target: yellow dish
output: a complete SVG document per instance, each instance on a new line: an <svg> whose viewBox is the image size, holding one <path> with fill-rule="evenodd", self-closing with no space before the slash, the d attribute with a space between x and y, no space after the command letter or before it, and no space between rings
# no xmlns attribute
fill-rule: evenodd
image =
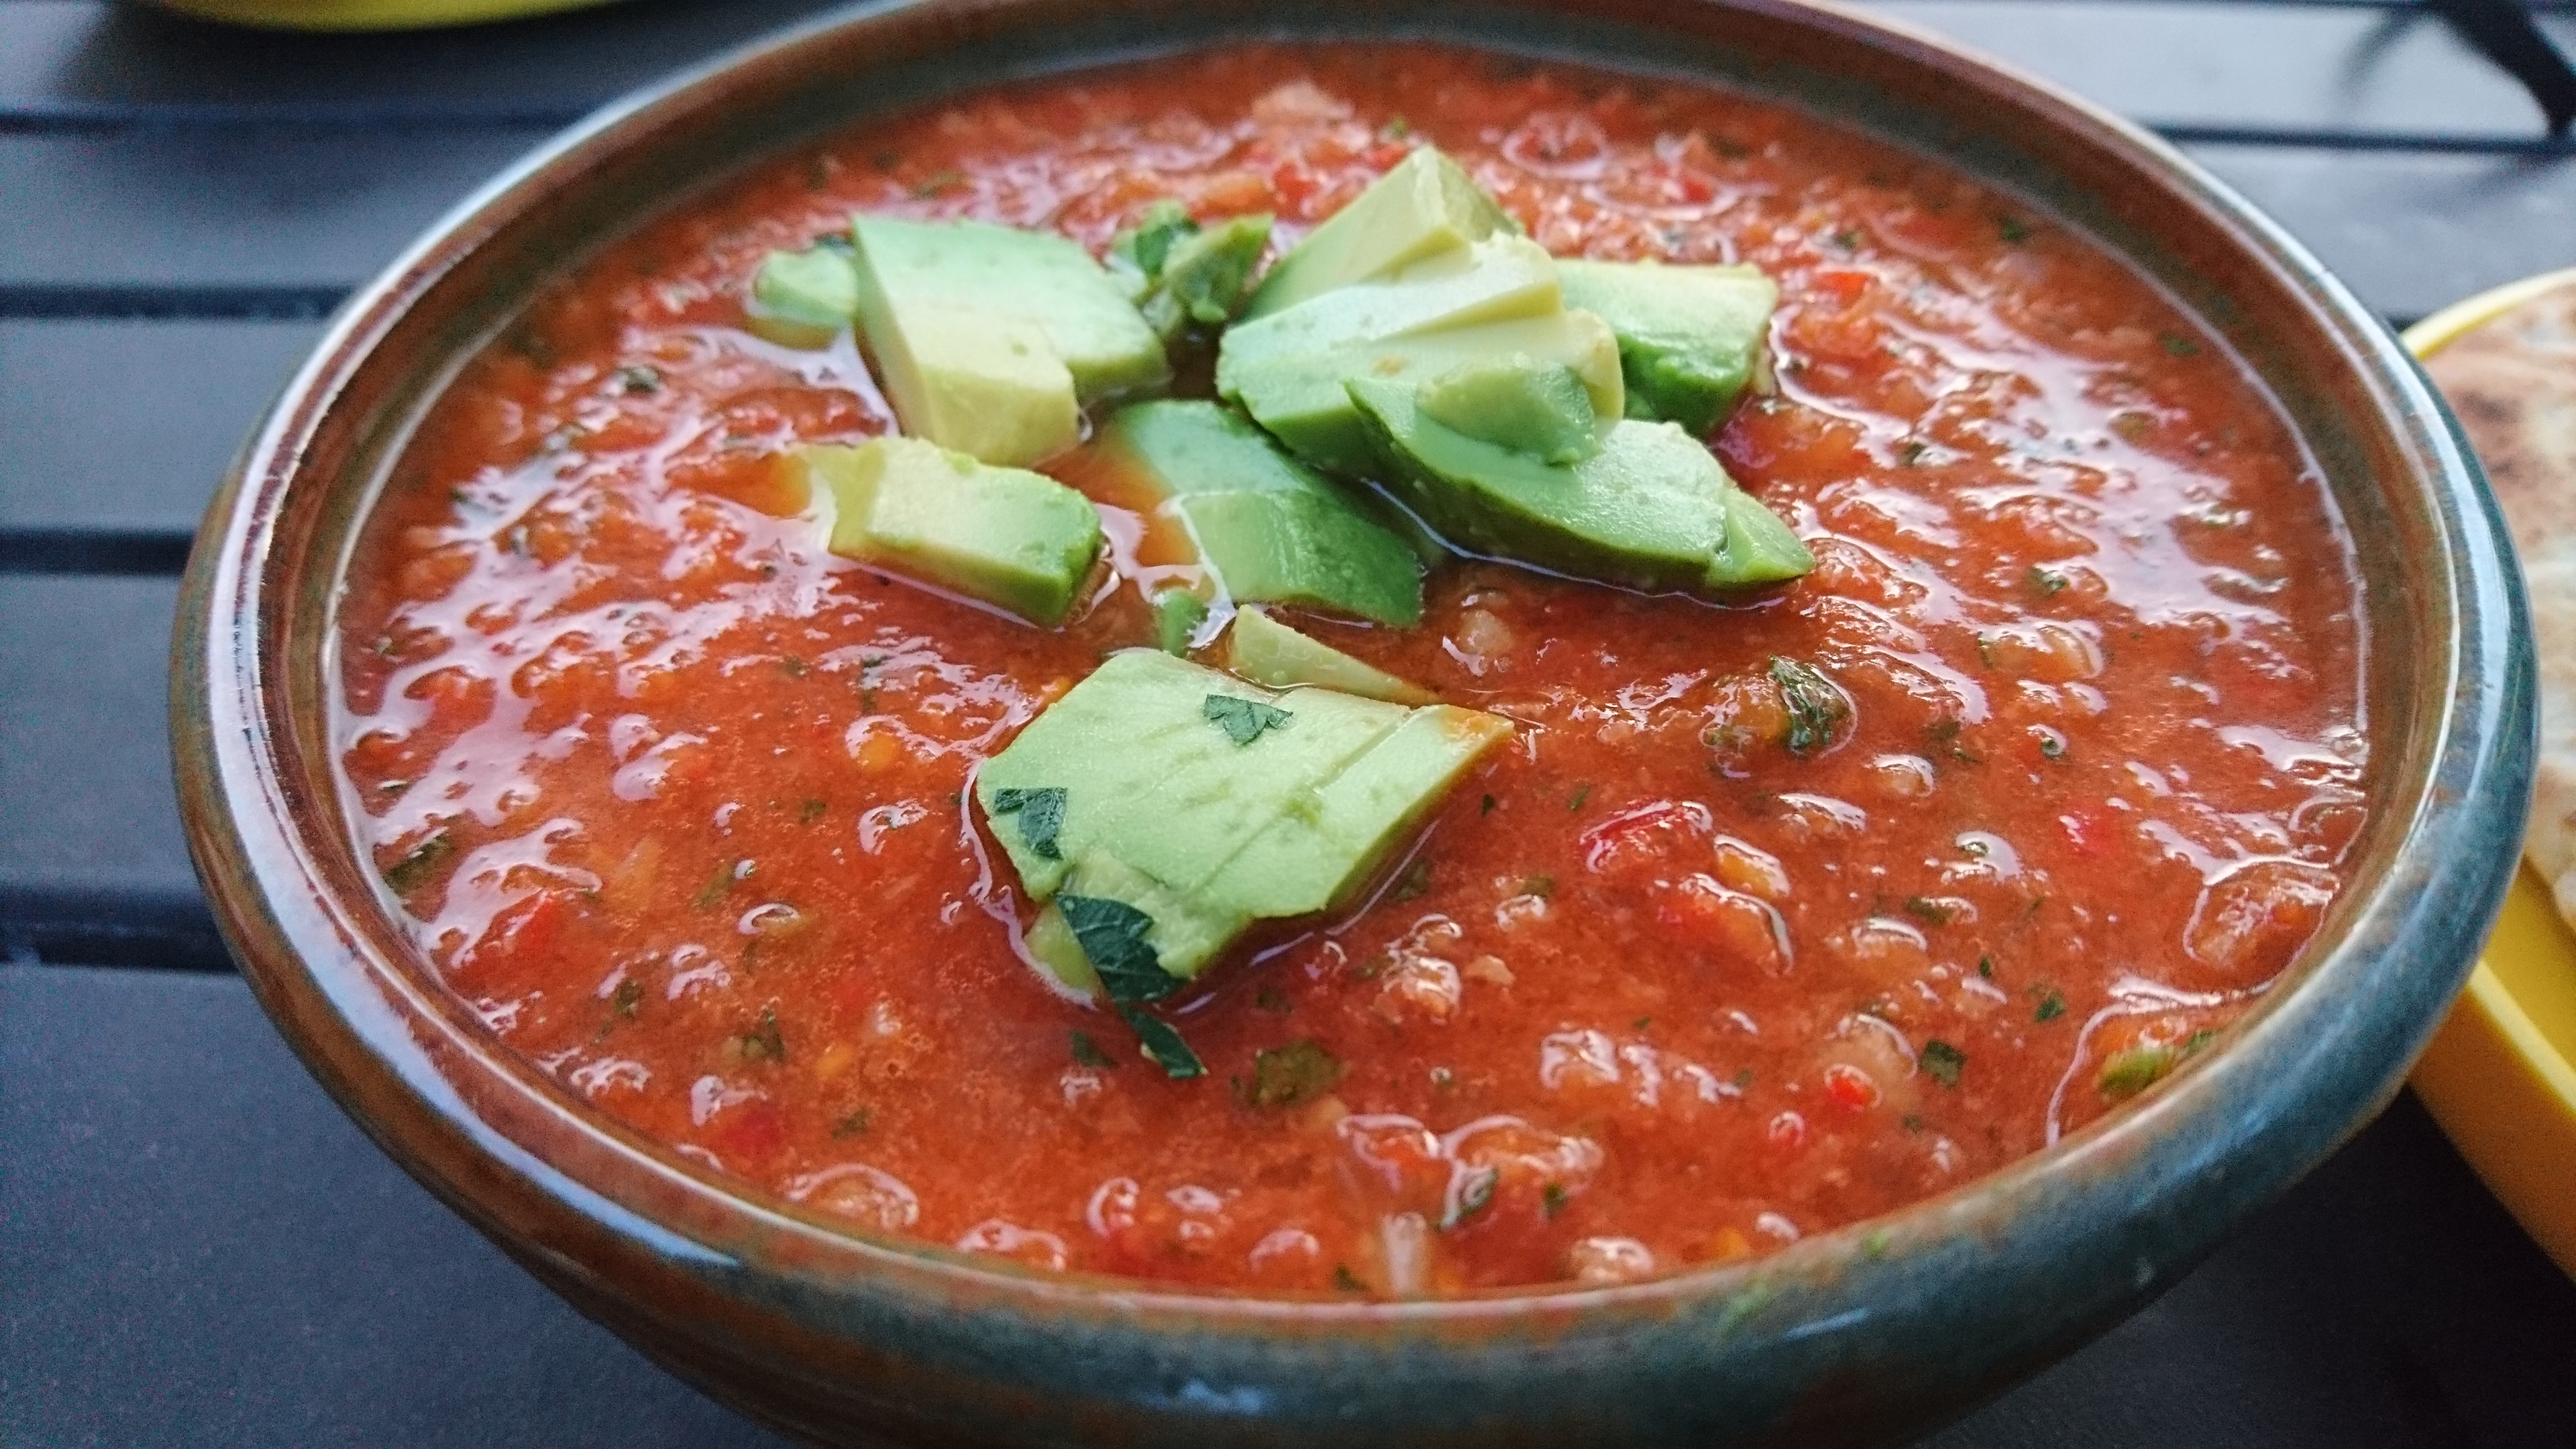
<svg viewBox="0 0 2576 1449"><path fill-rule="evenodd" d="M464 25L575 9L610 2L606 0L153 0L163 8L201 19L262 28L325 31L389 30Z"/></svg>
<svg viewBox="0 0 2576 1449"><path fill-rule="evenodd" d="M2471 1166L2546 1252L2571 1275L2576 1275L2576 934L2558 914L2547 886L2526 866L2518 874L2478 967L2411 1077L2416 1091ZM2576 282L2576 268L2513 283L2448 307L2404 332L2406 345L2421 359L2550 287Z"/></svg>

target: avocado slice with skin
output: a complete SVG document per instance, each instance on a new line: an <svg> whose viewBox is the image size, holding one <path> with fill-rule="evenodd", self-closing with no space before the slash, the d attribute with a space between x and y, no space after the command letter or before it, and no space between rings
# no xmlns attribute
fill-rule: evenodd
<svg viewBox="0 0 2576 1449"><path fill-rule="evenodd" d="M1110 395L1161 386L1171 375L1162 342L1108 273L1081 246L1062 236L971 221L935 223L862 215L851 224L858 286L856 317L905 432L999 465L1025 465L1078 444L1081 405Z"/></svg>
<svg viewBox="0 0 2576 1449"><path fill-rule="evenodd" d="M1250 319L1281 311L1329 290L1379 277L1419 260L1499 234L1516 234L1520 227L1453 159L1426 145L1413 151L1300 241L1270 269L1243 312Z"/></svg>
<svg viewBox="0 0 2576 1449"><path fill-rule="evenodd" d="M807 488L829 491L836 509L829 545L831 552L993 605L1050 628L1066 618L1103 542L1099 514L1080 493L1038 473L986 465L970 456L912 438L881 438L857 446L803 445L787 455L784 465L799 470Z"/></svg>
<svg viewBox="0 0 2576 1449"><path fill-rule="evenodd" d="M1412 624L1422 612L1420 566L1406 541L1305 465L1290 457L1248 419L1210 402L1158 401L1129 405L1102 427L1097 446L1159 500L1156 511L1180 519L1224 593L1236 603L1276 602L1320 609L1392 624Z"/></svg>
<svg viewBox="0 0 2576 1449"><path fill-rule="evenodd" d="M1378 444L1385 479L1406 505L1463 548L1575 577L1648 591L1714 592L1801 574L1814 566L1801 545L1791 559L1772 534L1748 548L1759 560L1740 559L1729 553L1733 484L1708 449L1674 424L1622 421L1610 429L1595 457L1563 467L1459 433L1420 414L1407 387L1361 380L1348 385Z"/></svg>
<svg viewBox="0 0 2576 1449"><path fill-rule="evenodd" d="M753 332L781 345L806 348L825 346L844 327L852 326L859 307L859 282L850 247L836 236L803 251L769 251L754 276L747 322Z"/></svg>
<svg viewBox="0 0 2576 1449"><path fill-rule="evenodd" d="M1560 466L1579 462L1599 452L1600 419L1580 378L1567 365L1515 353L1466 363L1421 383L1414 398L1422 415L1466 435Z"/></svg>
<svg viewBox="0 0 2576 1449"><path fill-rule="evenodd" d="M1753 266L1681 265L1570 260L1558 263L1566 305L1602 315L1617 337L1627 389L1626 412L1632 418L1675 422L1703 438L1724 420L1761 369L1770 318L1779 300L1776 283Z"/></svg>
<svg viewBox="0 0 2576 1449"><path fill-rule="evenodd" d="M1281 622L1257 606L1239 610L1227 631L1227 667L1242 677L1272 688L1314 685L1368 698L1406 705L1431 704L1436 698L1427 690L1377 668Z"/></svg>
<svg viewBox="0 0 2576 1449"><path fill-rule="evenodd" d="M1412 709L1315 687L1275 693L1154 650L1115 653L978 770L975 793L990 828L1035 903L1070 897L1118 900L1152 918L1145 936L1164 972L1183 981L1199 975L1253 920L1311 915L1347 901L1467 769L1511 731L1499 717L1443 705Z"/></svg>

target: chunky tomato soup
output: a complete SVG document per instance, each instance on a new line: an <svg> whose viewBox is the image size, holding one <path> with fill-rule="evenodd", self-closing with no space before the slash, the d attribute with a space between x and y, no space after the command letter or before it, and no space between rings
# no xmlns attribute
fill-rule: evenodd
<svg viewBox="0 0 2576 1449"><path fill-rule="evenodd" d="M2334 896L2365 809L2356 573L2323 479L2247 369L2151 284L2015 196L1778 105L1449 48L1248 48L990 92L843 136L648 224L556 285L446 389L406 454L357 556L340 616L338 736L356 830L441 977L502 1038L597 1108L705 1166L850 1222L1038 1266L1269 1292L1390 1295L1634 1278L1747 1256L1952 1188L2078 1128L2201 1052L2285 968ZM1265 934L1162 1006L1208 1072L1167 1077L1115 1015L1049 987L1017 943L1030 911L969 792L973 770L1114 650L1152 643L1156 541L1087 450L1042 465L1100 505L1111 559L1063 628L1038 628L830 556L773 465L790 444L880 436L894 422L853 342L790 350L746 330L745 283L767 249L802 246L861 211L1055 228L1097 251L1157 198L1209 217L1269 209L1290 241L1427 138L1458 159L1556 256L1755 262L1780 282L1771 387L1709 439L1732 476L1792 524L1819 564L1804 580L1720 602L1641 595L1475 559L1431 571L1423 624L1406 630L1283 612L1310 635L1513 726L1354 909ZM1206 358L1180 355L1176 393L1206 396Z"/></svg>

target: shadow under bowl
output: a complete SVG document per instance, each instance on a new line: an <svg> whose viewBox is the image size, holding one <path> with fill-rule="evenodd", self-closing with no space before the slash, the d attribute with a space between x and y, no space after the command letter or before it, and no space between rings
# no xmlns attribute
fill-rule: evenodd
<svg viewBox="0 0 2576 1449"><path fill-rule="evenodd" d="M173 648L177 771L192 848L218 916L261 1002L319 1079L394 1158L547 1283L673 1370L767 1422L828 1442L1286 1443L1859 1443L1914 1432L1976 1403L2134 1310L2382 1106L2466 974L2513 868L2529 791L2532 669L2517 571L2480 477L2441 405L2392 336L2300 247L2166 145L2061 93L1890 23L1782 0L1621 0L1481 6L1337 0L938 0L864 7L754 46L604 112L531 157L448 217L346 306L244 451L197 540ZM1750 1262L1615 1289L1498 1293L1437 1302L1292 1303L1017 1272L933 1246L853 1234L693 1165L594 1112L491 1035L426 968L343 826L327 724L332 613L353 540L413 422L458 365L575 257L791 143L969 88L1244 38L1426 37L1743 90L1891 139L2041 204L2167 288L2260 374L2329 478L2365 578L2370 819L2349 860L2349 885L2308 950L2220 1046L2154 1092L2046 1149L1945 1195Z"/></svg>

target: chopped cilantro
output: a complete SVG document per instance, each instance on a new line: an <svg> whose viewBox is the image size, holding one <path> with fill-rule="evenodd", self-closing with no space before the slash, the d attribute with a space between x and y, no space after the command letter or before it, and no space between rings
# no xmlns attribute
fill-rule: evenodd
<svg viewBox="0 0 2576 1449"><path fill-rule="evenodd" d="M799 656L789 655L780 657L778 664L780 671L789 677L800 677L808 672L809 666L805 660Z"/></svg>
<svg viewBox="0 0 2576 1449"><path fill-rule="evenodd" d="M437 868L454 850L454 843L443 829L428 837L391 865L383 869L382 876L388 886L398 892L407 892L428 881Z"/></svg>
<svg viewBox="0 0 2576 1449"><path fill-rule="evenodd" d="M1423 895L1429 888L1431 877L1431 861L1426 857L1417 857L1392 885L1389 898L1396 902L1408 901Z"/></svg>
<svg viewBox="0 0 2576 1449"><path fill-rule="evenodd" d="M996 814L1016 814L1022 839L1036 855L1046 859L1060 859L1058 838L1066 810L1067 792L1062 786L1029 789L1006 788L995 791L991 810Z"/></svg>
<svg viewBox="0 0 2576 1449"><path fill-rule="evenodd" d="M1143 938L1153 925L1152 918L1132 905L1109 898L1059 894L1054 902L1113 1002L1123 1004L1158 1000L1177 992L1183 983L1162 969L1153 947Z"/></svg>
<svg viewBox="0 0 2576 1449"><path fill-rule="evenodd" d="M932 173L910 187L911 195L917 198L928 198L963 183L965 176L958 170L951 168Z"/></svg>
<svg viewBox="0 0 2576 1449"><path fill-rule="evenodd" d="M1378 130L1379 140L1392 142L1404 140L1413 134L1412 128L1404 116L1399 114L1389 118Z"/></svg>
<svg viewBox="0 0 2576 1449"><path fill-rule="evenodd" d="M1738 1070L1732 1080L1734 1085L1739 1091L1750 1087L1755 1079L1755 1074L1753 1068L1747 1067Z"/></svg>
<svg viewBox="0 0 2576 1449"><path fill-rule="evenodd" d="M1785 743L1792 754L1807 755L1830 744L1835 727L1849 715L1850 703L1830 680L1813 666L1775 655L1769 661L1769 671L1789 717Z"/></svg>
<svg viewBox="0 0 2576 1449"><path fill-rule="evenodd" d="M1898 454L1898 462L1900 466L1911 467L1917 465L1928 450L1928 445L1919 440L1908 440L1899 447Z"/></svg>
<svg viewBox="0 0 2576 1449"><path fill-rule="evenodd" d="M1592 788L1591 782L1583 782L1576 787L1569 799L1567 807L1569 811L1580 811L1587 800Z"/></svg>
<svg viewBox="0 0 2576 1449"><path fill-rule="evenodd" d="M1100 1069L1114 1069L1120 1064L1101 1048L1088 1032L1073 1030L1070 1034L1070 1048L1073 1061L1082 1066Z"/></svg>
<svg viewBox="0 0 2576 1449"><path fill-rule="evenodd" d="M1266 731L1286 728L1293 718L1292 713L1261 702L1228 695L1212 694L1205 697L1202 711L1205 718L1219 727L1238 746L1248 745Z"/></svg>
<svg viewBox="0 0 2576 1449"><path fill-rule="evenodd" d="M1996 218L2001 239L2008 244L2017 244L2026 240L2031 235L2029 225L2019 218L2009 215L2001 215Z"/></svg>
<svg viewBox="0 0 2576 1449"><path fill-rule="evenodd" d="M801 801L797 815L798 824L809 824L820 818L828 810L827 802L820 798L809 797Z"/></svg>
<svg viewBox="0 0 2576 1449"><path fill-rule="evenodd" d="M1130 263L1150 281L1160 278L1172 247L1181 239L1201 230L1178 201L1162 199L1150 204L1137 225L1120 233L1111 243L1112 256Z"/></svg>
<svg viewBox="0 0 2576 1449"><path fill-rule="evenodd" d="M1366 1286L1351 1270L1346 1263L1336 1263L1333 1274L1333 1282L1336 1289L1347 1292L1366 1292Z"/></svg>
<svg viewBox="0 0 2576 1449"><path fill-rule="evenodd" d="M1954 918L1954 908L1945 902L1924 896L1917 895L1904 898L1903 908L1907 913L1931 925L1948 925Z"/></svg>
<svg viewBox="0 0 2576 1449"><path fill-rule="evenodd" d="M2061 993L2051 989L2045 995L2036 1009L2034 1016L2035 1022L2047 1022L2063 1014L2067 1008Z"/></svg>
<svg viewBox="0 0 2576 1449"><path fill-rule="evenodd" d="M1439 1224L1439 1231L1448 1232L1490 1205L1499 1182L1499 1171L1491 1166L1470 1171L1460 1183Z"/></svg>
<svg viewBox="0 0 2576 1449"><path fill-rule="evenodd" d="M1291 1106L1318 1097L1330 1090L1343 1074L1343 1064L1311 1039L1300 1038L1277 1048L1255 1051L1253 1076L1248 1083L1237 1080L1238 1093L1247 1106L1262 1108Z"/></svg>
<svg viewBox="0 0 2576 1449"><path fill-rule="evenodd" d="M1258 991L1253 1002L1255 1009L1274 1014L1284 1014L1293 1010L1293 1005L1287 996L1276 988L1265 986Z"/></svg>
<svg viewBox="0 0 2576 1449"><path fill-rule="evenodd" d="M1480 809L1480 814L1490 814L1496 808L1497 802L1496 797L1490 794L1486 794L1482 798Z"/></svg>
<svg viewBox="0 0 2576 1449"><path fill-rule="evenodd" d="M2166 1076L2176 1063L2176 1055L2171 1048L2163 1046L2145 1046L2117 1053L2105 1063L2097 1079L2097 1089L2106 1100L2117 1101L2136 1095Z"/></svg>
<svg viewBox="0 0 2576 1449"><path fill-rule="evenodd" d="M644 997L644 989L641 982L629 976L621 980L612 992L609 1002L613 1014L619 1018L632 1019L637 1016Z"/></svg>
<svg viewBox="0 0 2576 1449"><path fill-rule="evenodd" d="M1172 1026L1134 1006L1120 1003L1117 1010L1138 1036L1146 1055L1164 1070L1168 1077L1183 1080L1204 1075L1204 1065Z"/></svg>
<svg viewBox="0 0 2576 1449"><path fill-rule="evenodd" d="M2063 573L2041 566L2032 566L2026 576L2026 582L2032 590L2044 596L2053 596L2068 586L2068 579Z"/></svg>
<svg viewBox="0 0 2576 1449"><path fill-rule="evenodd" d="M2200 345L2189 336L2168 332L2159 334L2159 344L2168 355L2179 358L2196 357L2201 351Z"/></svg>
<svg viewBox="0 0 2576 1449"><path fill-rule="evenodd" d="M1562 1212L1568 1203L1570 1195L1560 1182L1550 1181L1542 1186L1541 1198L1543 1216L1551 1221Z"/></svg>
<svg viewBox="0 0 2576 1449"><path fill-rule="evenodd" d="M833 1137L838 1138L865 1134L869 1128L872 1116L871 1109L862 1107L834 1121L830 1130Z"/></svg>
<svg viewBox="0 0 2576 1449"><path fill-rule="evenodd" d="M1993 975L1993 964L1990 956L1980 956L1977 967L1978 973L1981 978L1991 979Z"/></svg>
<svg viewBox="0 0 2576 1449"><path fill-rule="evenodd" d="M661 375L657 369L648 365L627 365L619 368L615 374L621 391L631 395L653 394L659 391L662 385Z"/></svg>
<svg viewBox="0 0 2576 1449"><path fill-rule="evenodd" d="M1525 877L1519 882L1518 889L1520 894L1545 899L1552 895L1555 883L1552 874L1539 874Z"/></svg>
<svg viewBox="0 0 2576 1449"><path fill-rule="evenodd" d="M1919 1063L1925 1072L1946 1087L1953 1088L1957 1086L1968 1057L1962 1050L1941 1040L1935 1039L1926 1042L1919 1055Z"/></svg>
<svg viewBox="0 0 2576 1449"><path fill-rule="evenodd" d="M748 861L730 861L721 865L693 898L693 909L702 912L716 908L737 881L750 873Z"/></svg>
<svg viewBox="0 0 2576 1449"><path fill-rule="evenodd" d="M727 1046L730 1054L744 1061L763 1060L783 1063L788 1055L773 1003L764 1006L757 1022L751 1030L728 1040Z"/></svg>

